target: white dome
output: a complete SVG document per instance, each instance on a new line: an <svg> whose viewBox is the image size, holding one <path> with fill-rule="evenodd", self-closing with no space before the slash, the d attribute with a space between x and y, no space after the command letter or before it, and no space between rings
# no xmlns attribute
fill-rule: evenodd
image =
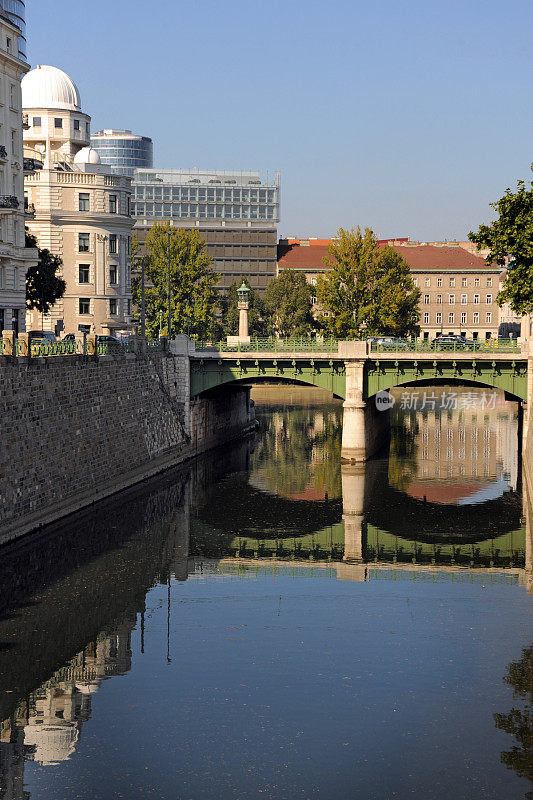
<svg viewBox="0 0 533 800"><path fill-rule="evenodd" d="M74 164L91 164L95 165L101 163L100 157L97 151L90 147L84 147L75 155L74 160Z"/></svg>
<svg viewBox="0 0 533 800"><path fill-rule="evenodd" d="M38 108L49 109L62 109L76 111L81 111L81 99L78 89L70 77L64 72L56 67L44 65L37 67L26 74L21 81L22 95L22 105L24 109Z"/></svg>

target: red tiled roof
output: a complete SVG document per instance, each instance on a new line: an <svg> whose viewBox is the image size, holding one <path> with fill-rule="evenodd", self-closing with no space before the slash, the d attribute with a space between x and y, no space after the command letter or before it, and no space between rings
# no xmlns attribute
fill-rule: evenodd
<svg viewBox="0 0 533 800"><path fill-rule="evenodd" d="M452 247L429 245L391 245L407 262L412 270L425 271L483 271L488 269L498 272L502 270L494 263L490 268L486 265L484 259L467 251L461 247L457 246ZM326 245L305 246L279 243L278 248L278 263L280 269L295 269L313 271L326 269L322 259L328 254Z"/></svg>

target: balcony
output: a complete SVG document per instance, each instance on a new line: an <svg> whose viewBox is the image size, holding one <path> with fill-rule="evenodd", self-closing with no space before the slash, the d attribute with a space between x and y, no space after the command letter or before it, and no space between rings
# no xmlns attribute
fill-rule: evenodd
<svg viewBox="0 0 533 800"><path fill-rule="evenodd" d="M4 145L0 145L0 160L5 161L8 159L8 154L6 149Z"/></svg>
<svg viewBox="0 0 533 800"><path fill-rule="evenodd" d="M23 114L22 117L22 128L27 131L30 127L28 114Z"/></svg>
<svg viewBox="0 0 533 800"><path fill-rule="evenodd" d="M25 218L28 219L33 219L35 216L36 208L35 210L35 205L32 203L28 203L26 199L25 198L24 206Z"/></svg>
<svg viewBox="0 0 533 800"><path fill-rule="evenodd" d="M24 157L23 162L23 168L24 174L29 174L33 173L38 170L42 169L43 165L43 161L32 158L28 158Z"/></svg>
<svg viewBox="0 0 533 800"><path fill-rule="evenodd" d="M20 202L16 196L8 195L0 195L0 211L5 210L9 210L18 209L20 205Z"/></svg>

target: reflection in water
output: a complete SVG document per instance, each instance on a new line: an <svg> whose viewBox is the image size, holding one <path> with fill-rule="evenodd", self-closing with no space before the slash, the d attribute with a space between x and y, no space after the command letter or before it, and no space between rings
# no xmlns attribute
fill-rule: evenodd
<svg viewBox="0 0 533 800"><path fill-rule="evenodd" d="M364 467L340 467L341 405L332 402L308 404L294 392L287 404L263 391L256 398L260 427L257 435L110 500L16 546L4 548L0 569L0 800L70 796L88 797L149 796L157 783L159 797L233 797L238 786L242 797L257 797L259 774L277 775L284 790L269 783L272 798L318 793L327 799L362 792L369 797L393 796L405 778L398 772L391 785L382 785L383 761L365 773L371 754L354 755L383 736L383 723L417 682L401 678L421 670L421 693L406 723L391 717L388 753L405 737L428 736L428 722L417 729L417 717L444 680L435 664L467 663L477 643L467 637L479 617L479 642L493 624L492 641L515 645L513 606L485 617L488 592L515 592L524 584L525 542L516 457L516 407L503 402L482 414L395 413L390 452ZM526 706L494 717L498 729L513 735L518 743L501 760L522 778L531 778L531 648L525 649L521 661L511 664L507 681ZM120 735L127 741L130 724L135 762L140 741L155 765L147 785L144 771L124 784L106 755L117 713L124 718ZM425 798L429 779L437 797L476 796L473 788L461 796L448 769L445 778L425 777L418 788L406 784L397 795ZM308 735L315 723L308 719L310 692L323 739L320 751L299 744L300 729ZM494 682L473 689L470 667L456 679L454 694L464 685L465 699L495 693ZM341 735L340 750L357 740L360 725L362 738L346 763L325 750ZM268 730L269 707L279 699L276 733L256 740L258 730ZM465 621L448 601L459 602L470 591ZM445 652L438 655L444 620L450 620ZM102 682L128 673L128 695L120 696L121 681ZM448 743L442 759L454 764L460 754ZM387 661L405 639L404 661ZM284 785L276 759L281 759L293 782ZM102 712L109 702L112 723L95 714L97 702ZM281 743L270 764L265 753L278 738ZM355 694L343 693L351 680L354 690L362 673L365 681ZM484 796L507 798L504 783L500 794L485 786ZM275 664L297 645L294 662ZM259 667L256 697L247 687ZM57 776L73 775L67 794ZM293 694L282 695L294 669ZM139 710L126 713L132 691ZM461 728L459 719L448 732L451 742ZM490 595L490 609L499 608L500 595ZM271 670L277 675L266 708ZM268 597L274 579L276 584L273 612ZM469 643L454 655L461 634ZM247 762L246 780L240 773L243 758ZM368 599L358 591L371 583ZM390 681L400 682L389 699ZM376 683L381 661L388 666ZM415 616L410 604L423 600ZM462 462L462 444L471 455ZM475 734L485 745L486 730ZM166 742L173 744L165 762ZM224 706L235 695L235 706ZM295 701L301 686L301 706Z"/></svg>
<svg viewBox="0 0 533 800"><path fill-rule="evenodd" d="M519 661L510 663L505 681L512 688L515 701L521 701L522 708L513 708L506 714L499 713L494 715L496 727L514 737L517 743L511 749L501 754L502 763L514 771L521 777L525 777L533 782L533 645L522 650L522 657ZM525 793L526 798L533 798L533 791Z"/></svg>

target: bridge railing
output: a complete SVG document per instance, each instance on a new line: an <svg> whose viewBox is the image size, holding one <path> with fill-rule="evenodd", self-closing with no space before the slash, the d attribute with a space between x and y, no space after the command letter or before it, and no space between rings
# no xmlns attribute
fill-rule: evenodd
<svg viewBox="0 0 533 800"><path fill-rule="evenodd" d="M272 352L276 353L289 352L338 352L338 339L311 339L303 337L281 338L271 337L269 338L252 338L250 343L237 343L228 345L226 341L216 343L204 341L196 341L196 351L233 352Z"/></svg>
<svg viewBox="0 0 533 800"><path fill-rule="evenodd" d="M406 353L410 352L417 353L441 353L445 352L462 353L521 353L520 345L516 339L498 339L483 341L448 342L428 341L420 340L414 341L399 340L388 342L370 342L370 353Z"/></svg>

